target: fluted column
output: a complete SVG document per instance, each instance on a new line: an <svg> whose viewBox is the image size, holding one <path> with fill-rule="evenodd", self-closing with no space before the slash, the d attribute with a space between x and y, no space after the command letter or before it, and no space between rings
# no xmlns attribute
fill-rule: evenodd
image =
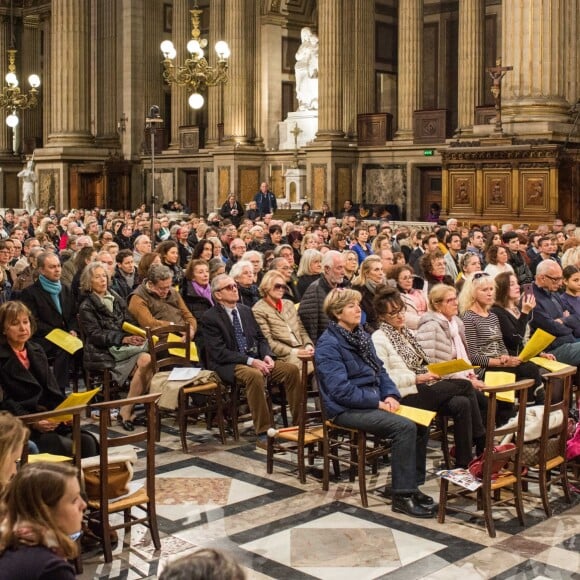
<svg viewBox="0 0 580 580"><path fill-rule="evenodd" d="M580 98L580 25L579 21L580 15L580 0L571 0L564 4L565 14L564 19L566 31L565 36L565 60L566 66L565 70L566 80L566 99L570 105L574 105Z"/></svg>
<svg viewBox="0 0 580 580"><path fill-rule="evenodd" d="M52 86L51 131L48 141L48 146L82 146L92 143L90 104L90 3L85 0L52 0L51 66Z"/></svg>
<svg viewBox="0 0 580 580"><path fill-rule="evenodd" d="M355 0L356 49L357 60L356 73L357 107L357 114L375 113L376 84L375 69L375 0Z"/></svg>
<svg viewBox="0 0 580 580"><path fill-rule="evenodd" d="M7 53L6 51L9 45L9 22L6 17L0 15L0 78L4 85L4 79L8 71ZM2 110L2 114L0 117L0 155L7 155L12 153L12 142L11 137L12 133L6 124L5 119L7 114L5 110Z"/></svg>
<svg viewBox="0 0 580 580"><path fill-rule="evenodd" d="M483 103L483 79L485 63L484 46L485 4L484 0L463 0L459 5L459 36L458 59L458 121L457 134L471 133L473 128L475 108Z"/></svg>
<svg viewBox="0 0 580 580"><path fill-rule="evenodd" d="M248 140L248 87L250 80L249 70L252 65L249 61L248 48L251 41L244 27L239 24L247 22L247 0L226 0L225 7L225 37L230 45L231 52L229 81L224 87L224 140L228 143L246 144Z"/></svg>
<svg viewBox="0 0 580 580"><path fill-rule="evenodd" d="M513 66L513 71L509 72L504 79L502 89L502 118L504 122L559 122L568 120L568 104L565 98L566 93L565 72L565 7L575 4L566 0L511 0L502 4L502 21L510 24L502 26L502 66Z"/></svg>
<svg viewBox="0 0 580 580"><path fill-rule="evenodd" d="M398 129L396 135L396 139L407 140L412 139L413 133L413 112L422 108L422 76L423 44L423 0L399 0L398 78L398 114L397 123Z"/></svg>
<svg viewBox="0 0 580 580"><path fill-rule="evenodd" d="M343 109L342 94L344 81L342 73L342 52L344 39L342 35L343 7L343 0L320 0L318 6L319 44L319 124L316 141L323 141L340 139L344 138L343 123Z"/></svg>
<svg viewBox="0 0 580 580"><path fill-rule="evenodd" d="M342 72L344 80L342 86L342 96L343 118L342 127L347 138L351 138L356 132L357 98L357 81L358 51L359 28L356 18L356 5L359 0L351 0L344 3L344 17L342 21L342 34L343 38L349 38L353 41L341 44L343 53L342 58L343 65Z"/></svg>
<svg viewBox="0 0 580 580"><path fill-rule="evenodd" d="M99 144L104 147L118 147L120 143L117 128L118 109L117 70L116 32L117 12L117 0L100 0L96 4L97 25L96 30L96 56L97 82L93 89L96 93L96 137Z"/></svg>
<svg viewBox="0 0 580 580"><path fill-rule="evenodd" d="M172 36L177 55L175 64L177 68L182 65L185 60L189 55L187 51L186 46L191 38L191 17L188 0L174 0L173 7ZM171 140L169 149L179 149L179 126L190 125L190 108L188 102L189 94L186 88L173 84L171 87Z"/></svg>
<svg viewBox="0 0 580 580"><path fill-rule="evenodd" d="M22 132L23 143L32 138L41 140L42 136L42 117L43 97L45 93L43 84L44 80L40 66L40 58L41 52L39 23L40 25L40 19L38 15L33 15L24 17L23 37L22 41L21 58L22 68L20 74L19 73L21 85L27 92L30 88L28 77L32 74L38 74L41 78L41 83L39 97L39 104L34 108L22 113L23 121Z"/></svg>
<svg viewBox="0 0 580 580"><path fill-rule="evenodd" d="M207 132L206 147L212 147L218 144L218 124L223 122L223 85L213 87L209 87L207 94L208 121ZM210 40L209 44L212 48L218 40L224 40L229 43L229 39L224 37L224 0L213 0L209 9L209 30Z"/></svg>

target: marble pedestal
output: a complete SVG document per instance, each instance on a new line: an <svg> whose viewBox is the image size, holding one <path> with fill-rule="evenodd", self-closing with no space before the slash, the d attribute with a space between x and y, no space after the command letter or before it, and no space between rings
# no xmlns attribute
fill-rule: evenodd
<svg viewBox="0 0 580 580"><path fill-rule="evenodd" d="M314 110L312 111L302 111L290 112L287 118L282 122L278 123L279 131L279 150L292 150L297 147L300 148L305 146L315 139L318 128L318 111ZM294 135L292 132L296 126L301 131L298 135L296 144Z"/></svg>

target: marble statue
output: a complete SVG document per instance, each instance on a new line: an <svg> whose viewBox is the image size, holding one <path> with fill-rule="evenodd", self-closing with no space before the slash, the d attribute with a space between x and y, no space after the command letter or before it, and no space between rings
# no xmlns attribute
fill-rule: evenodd
<svg viewBox="0 0 580 580"><path fill-rule="evenodd" d="M318 38L308 26L301 29L301 38L302 42L295 56L296 60L295 68L296 86L296 93L299 106L298 111L305 111L318 110L318 55L319 43Z"/></svg>
<svg viewBox="0 0 580 580"><path fill-rule="evenodd" d="M23 198L23 204L25 209L29 215L32 215L36 209L35 186L37 179L34 169L34 164L33 159L27 162L27 167L18 173L17 176L23 178L22 192Z"/></svg>

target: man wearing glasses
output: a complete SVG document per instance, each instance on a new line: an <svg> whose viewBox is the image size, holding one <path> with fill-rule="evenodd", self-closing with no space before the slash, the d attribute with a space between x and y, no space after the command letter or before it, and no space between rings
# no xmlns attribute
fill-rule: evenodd
<svg viewBox="0 0 580 580"><path fill-rule="evenodd" d="M211 284L212 294L215 305L204 314L201 320L202 330L207 346L208 367L215 371L225 383L232 384L237 381L244 386L256 433L258 437L257 446L265 449L267 445L267 431L273 424L266 397L265 385L270 376L274 383L284 385L292 416L295 420L298 416L297 396L300 388L300 372L295 365L274 360L274 356L250 308L238 303L238 289L234 279L227 275L223 274L214 278Z"/></svg>
<svg viewBox="0 0 580 580"><path fill-rule="evenodd" d="M536 303L530 323L532 331L539 328L557 337L546 351L555 356L558 361L575 366L580 365L580 321L577 316L569 313L562 305L558 292L563 280L562 270L559 264L553 260L549 259L539 263L536 271L535 282L533 286Z"/></svg>

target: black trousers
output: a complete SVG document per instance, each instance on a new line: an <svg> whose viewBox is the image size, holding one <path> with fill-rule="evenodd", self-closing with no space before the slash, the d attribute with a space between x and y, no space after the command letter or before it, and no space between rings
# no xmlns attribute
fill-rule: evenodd
<svg viewBox="0 0 580 580"><path fill-rule="evenodd" d="M484 438L485 430L476 393L470 381L461 379L440 380L430 385L424 384L417 385L418 393L406 396L401 400L402 404L436 412L443 415L452 416L454 423L454 435L456 451L456 467L467 467L473 456L472 449L474 440Z"/></svg>

